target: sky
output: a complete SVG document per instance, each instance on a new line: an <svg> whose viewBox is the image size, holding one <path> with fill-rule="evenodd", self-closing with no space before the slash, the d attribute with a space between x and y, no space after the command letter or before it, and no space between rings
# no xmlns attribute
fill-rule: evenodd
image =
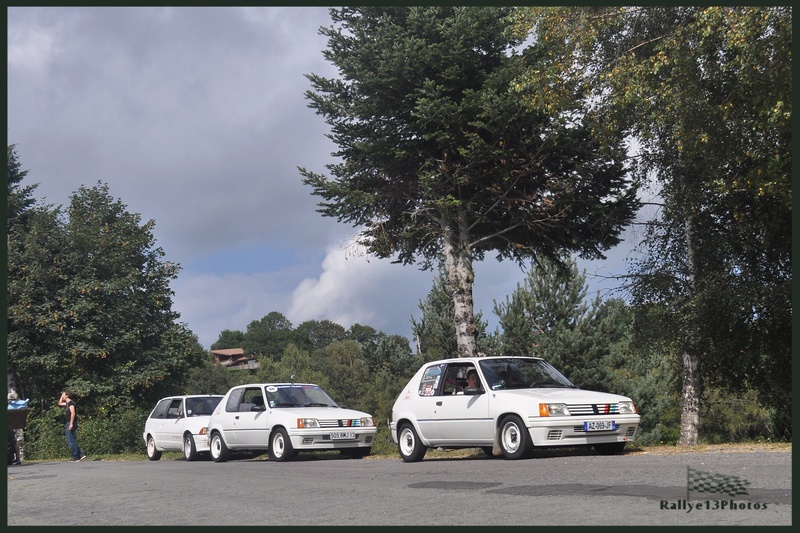
<svg viewBox="0 0 800 533"><path fill-rule="evenodd" d="M412 318L421 319L420 305L430 291L436 273L371 257L352 244L358 229L315 212L320 199L303 182L298 167L325 174L336 147L325 135L330 132L322 117L309 107L304 92L311 89L306 73L335 77L337 70L322 57L328 41L317 30L332 23L325 7L7 7L8 105L7 142L15 145L20 164L29 173L21 185L39 184L32 197L46 203L66 206L79 187L107 183L110 195L127 206L127 210L155 223L153 234L167 261L179 263L182 269L172 284L174 310L207 350L224 330L246 331L248 324L276 310L297 326L306 320L330 320L347 328L356 323L412 339ZM526 275L516 263L489 258L475 265L474 306L495 330L494 302L504 302ZM590 295L613 296L620 283L607 278L626 273L625 261L637 236L632 228L621 245L607 252L607 260L578 263L586 272Z"/></svg>

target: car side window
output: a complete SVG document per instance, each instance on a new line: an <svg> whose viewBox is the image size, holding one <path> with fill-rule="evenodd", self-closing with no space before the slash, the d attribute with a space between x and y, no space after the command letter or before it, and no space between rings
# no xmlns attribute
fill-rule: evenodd
<svg viewBox="0 0 800 533"><path fill-rule="evenodd" d="M225 408L226 412L234 412L238 411L242 396L245 390L244 388L240 388L232 391L227 400Z"/></svg>
<svg viewBox="0 0 800 533"><path fill-rule="evenodd" d="M167 419L177 419L182 413L182 399L176 399L171 402L167 411Z"/></svg>
<svg viewBox="0 0 800 533"><path fill-rule="evenodd" d="M443 390L443 395L452 395L463 391L463 390L467 385L467 373L470 368L475 368L471 365L461 364L450 364L446 369Z"/></svg>
<svg viewBox="0 0 800 533"><path fill-rule="evenodd" d="M159 402L156 407L151 414L150 418L159 418L161 419L166 418L166 414L171 401L170 399L164 399Z"/></svg>
<svg viewBox="0 0 800 533"><path fill-rule="evenodd" d="M425 370L421 378L418 392L420 396L432 396L437 395L442 375L443 365L432 365Z"/></svg>

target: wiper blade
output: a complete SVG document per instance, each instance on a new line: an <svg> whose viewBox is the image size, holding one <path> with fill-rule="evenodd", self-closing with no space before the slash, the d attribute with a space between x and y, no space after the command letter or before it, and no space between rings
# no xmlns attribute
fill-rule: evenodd
<svg viewBox="0 0 800 533"><path fill-rule="evenodd" d="M325 403L318 403L310 402L312 403L307 403L302 406L304 407L329 407L329 405Z"/></svg>

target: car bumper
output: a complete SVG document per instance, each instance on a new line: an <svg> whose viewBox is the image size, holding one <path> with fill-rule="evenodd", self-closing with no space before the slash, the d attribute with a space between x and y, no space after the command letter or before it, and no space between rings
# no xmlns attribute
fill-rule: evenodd
<svg viewBox="0 0 800 533"><path fill-rule="evenodd" d="M195 445L195 450L198 452L210 452L210 444L209 439L207 434L193 434L194 441Z"/></svg>
<svg viewBox="0 0 800 533"><path fill-rule="evenodd" d="M564 417L532 417L528 419L529 430L534 446L559 446L586 445L619 442L631 442L635 440L640 420L639 415L620 415L622 416ZM614 422L615 430L587 431L584 426L584 422Z"/></svg>
<svg viewBox="0 0 800 533"><path fill-rule="evenodd" d="M377 428L366 428L356 430L352 428L330 429L332 428L314 428L312 429L298 429L290 431L289 435L292 445L295 450L313 450L336 449L363 447L372 447L377 430ZM336 438L339 434L348 432L352 433L352 438Z"/></svg>

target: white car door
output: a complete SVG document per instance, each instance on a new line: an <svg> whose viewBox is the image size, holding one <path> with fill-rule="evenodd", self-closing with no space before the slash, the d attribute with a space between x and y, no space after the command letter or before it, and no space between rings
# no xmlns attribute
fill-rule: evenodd
<svg viewBox="0 0 800 533"><path fill-rule="evenodd" d="M238 412L229 413L235 435L234 440L237 447L243 448L266 449L269 441L269 433L267 423L268 411L264 410L252 411L253 406L264 406L264 399L263 392L260 387L251 387L244 390Z"/></svg>
<svg viewBox="0 0 800 533"><path fill-rule="evenodd" d="M185 415L182 398L174 398L171 402L167 410L166 417L160 427L161 432L158 438L165 450L176 451L182 450L182 437Z"/></svg>
<svg viewBox="0 0 800 533"><path fill-rule="evenodd" d="M435 397L434 420L438 445L491 445L493 439L492 420L489 414L489 394L485 392L478 394L464 394L463 390L466 384L463 378L473 366L459 363L449 365L445 372L444 384L441 395Z"/></svg>

